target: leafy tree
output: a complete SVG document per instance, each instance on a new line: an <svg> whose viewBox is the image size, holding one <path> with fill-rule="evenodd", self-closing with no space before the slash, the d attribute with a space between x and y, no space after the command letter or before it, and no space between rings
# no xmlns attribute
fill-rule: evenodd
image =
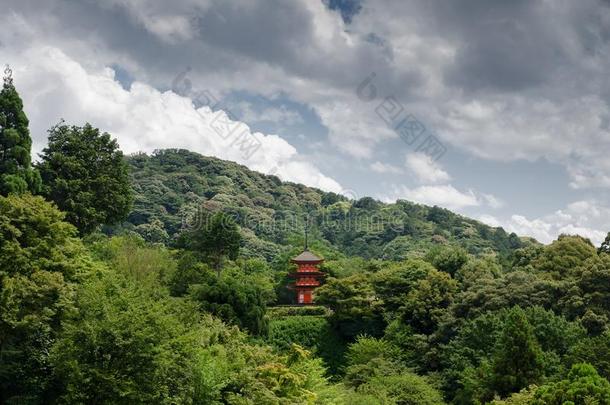
<svg viewBox="0 0 610 405"><path fill-rule="evenodd" d="M326 305L334 311L330 319L334 326L345 339L350 340L361 334L367 334L373 336L380 336L385 325L383 320L381 303L376 296L368 275L362 273L340 279L329 278L325 284L317 289L315 299L316 303Z"/></svg>
<svg viewBox="0 0 610 405"><path fill-rule="evenodd" d="M79 289L77 309L64 325L64 331L52 351L52 360L57 380L59 401L66 403L163 404L186 403L191 401L195 375L193 360L195 353L195 334L198 329L196 324L183 321L193 309L173 303L160 292L143 288L135 282L110 270L99 273Z"/></svg>
<svg viewBox="0 0 610 405"><path fill-rule="evenodd" d="M600 377L594 367L586 363L583 363L572 366L567 379L539 387L535 394L535 399L532 404L541 405L557 405L572 404L576 405L597 404L606 404L610 403L610 382L602 377Z"/></svg>
<svg viewBox="0 0 610 405"><path fill-rule="evenodd" d="M59 331L61 322L65 315L73 309L75 282L92 267L80 241L75 238L76 230L73 226L63 221L64 214L41 198L26 194L21 196L11 195L0 199L0 403L40 401L49 385L50 372L49 351Z"/></svg>
<svg viewBox="0 0 610 405"><path fill-rule="evenodd" d="M46 198L56 203L61 210L65 211L67 220L77 227L81 235L90 233L101 224L113 224L126 219L132 205L133 195L128 175L127 166L117 142L107 133L103 133L89 124L82 127L70 126L61 123L49 129L49 143L40 156L41 160L37 167L41 174L44 186L42 191Z"/></svg>
<svg viewBox="0 0 610 405"><path fill-rule="evenodd" d="M570 364L583 363L588 363L594 366L601 376L607 379L610 379L610 331L607 331L600 335L582 339L570 346L570 352L568 356Z"/></svg>
<svg viewBox="0 0 610 405"><path fill-rule="evenodd" d="M372 277L373 284L377 297L383 301L384 310L389 313L396 312L399 308L403 306L407 296L416 286L418 281L426 277L429 272L434 271L434 268L428 263L420 259L409 259L405 261L397 263L388 263Z"/></svg>
<svg viewBox="0 0 610 405"><path fill-rule="evenodd" d="M501 336L492 360L491 388L502 396L518 391L537 381L542 376L542 354L539 344L534 335L533 330L522 309L517 306L510 310Z"/></svg>
<svg viewBox="0 0 610 405"><path fill-rule="evenodd" d="M356 388L367 382L374 377L379 376L385 376L398 374L406 369L397 361L399 352L397 348L387 341L363 336L359 336L356 341L349 346L346 355L347 363L344 381L350 386Z"/></svg>
<svg viewBox="0 0 610 405"><path fill-rule="evenodd" d="M430 334L435 331L442 318L447 312L448 307L452 303L454 295L457 289L457 283L453 280L449 274L435 270L432 270L422 279L417 282L406 298L404 305L401 309L403 320L414 328L415 332Z"/></svg>
<svg viewBox="0 0 610 405"><path fill-rule="evenodd" d="M461 323L454 338L442 348L441 354L444 389L448 396L456 399L455 403L470 403L473 399L488 400L494 395L490 378L492 374L492 364L505 331L511 309L504 309L494 312L487 312L471 320ZM542 371L546 377L553 378L564 373L564 367L578 361L584 361L585 353L574 354L575 345L587 346L586 331L576 322L571 322L549 310L538 307L533 307L523 310L528 322L531 326L535 339L539 342L542 353ZM594 351L603 354L603 344Z"/></svg>
<svg viewBox="0 0 610 405"><path fill-rule="evenodd" d="M574 271L584 264L586 260L596 255L596 250L589 240L580 236L560 235L559 238L543 249L542 254L532 261L533 266L537 270L545 273L557 279L565 278L567 276L573 275Z"/></svg>
<svg viewBox="0 0 610 405"><path fill-rule="evenodd" d="M453 276L454 276L459 269L468 262L468 256L465 250L459 247L450 247L447 246L443 247L435 247L429 251L426 256L426 260L433 264L438 270L448 273Z"/></svg>
<svg viewBox="0 0 610 405"><path fill-rule="evenodd" d="M212 276L208 273L201 284L193 286L191 290L191 298L201 305L202 309L215 315L227 322L235 324L257 335L263 335L267 333L268 327L268 320L266 316L266 306L273 293L253 277L238 275L220 278Z"/></svg>
<svg viewBox="0 0 610 405"><path fill-rule="evenodd" d="M192 229L187 230L180 235L179 245L187 249L198 253L211 264L216 271L219 278L220 276L224 259L227 258L234 260L238 256L241 238L239 228L230 216L221 212L219 212L203 216L205 221Z"/></svg>
<svg viewBox="0 0 610 405"><path fill-rule="evenodd" d="M12 73L7 65L5 73L2 90L0 92L0 194L5 195L12 193L24 193L28 191L36 193L40 190L41 182L39 173L31 168L31 140L28 127L29 121L23 110L23 103L13 84Z"/></svg>

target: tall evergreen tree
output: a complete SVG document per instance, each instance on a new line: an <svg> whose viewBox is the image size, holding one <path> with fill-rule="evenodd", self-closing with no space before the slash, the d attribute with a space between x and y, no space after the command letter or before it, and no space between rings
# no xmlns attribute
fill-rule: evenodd
<svg viewBox="0 0 610 405"><path fill-rule="evenodd" d="M31 157L30 152L32 143L28 127L29 121L23 110L23 103L13 84L12 71L7 65L4 72L3 85L0 95L0 194L5 195L12 193L24 193L28 191L35 193L40 190L41 181L38 172L31 168Z"/></svg>
<svg viewBox="0 0 610 405"><path fill-rule="evenodd" d="M494 391L504 396L520 390L537 381L542 373L543 362L541 349L533 331L532 327L528 321L524 312L520 307L514 307L510 311L505 322L504 328L493 358L493 369L492 384Z"/></svg>

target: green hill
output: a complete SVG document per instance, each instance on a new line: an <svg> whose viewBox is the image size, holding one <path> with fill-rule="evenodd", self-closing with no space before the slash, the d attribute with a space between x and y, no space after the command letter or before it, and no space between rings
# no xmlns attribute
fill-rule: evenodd
<svg viewBox="0 0 610 405"><path fill-rule="evenodd" d="M136 197L134 208L123 228L134 230L150 241L168 243L185 226L197 225L202 209L221 210L231 215L242 228L244 235L243 255L270 259L283 251L286 245L301 245L305 219L309 218L312 237L323 249L340 255L399 260L409 256L421 256L434 245L448 244L460 246L472 254L495 253L504 259L514 250L535 242L473 220L439 207L432 207L401 200L389 205L367 197L353 201L343 196L298 184L282 181L277 177L254 172L244 166L184 150L160 150L151 155L139 154L128 157Z"/></svg>

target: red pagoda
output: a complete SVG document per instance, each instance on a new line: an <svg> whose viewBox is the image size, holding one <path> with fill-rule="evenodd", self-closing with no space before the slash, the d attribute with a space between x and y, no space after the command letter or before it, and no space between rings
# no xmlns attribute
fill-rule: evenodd
<svg viewBox="0 0 610 405"><path fill-rule="evenodd" d="M290 274L290 277L296 279L292 286L296 291L296 302L300 305L309 305L313 303L313 293L316 287L320 286L320 279L325 275L318 270L318 265L324 260L311 253L305 245L305 250L300 254L291 260L291 261L297 265L297 272Z"/></svg>

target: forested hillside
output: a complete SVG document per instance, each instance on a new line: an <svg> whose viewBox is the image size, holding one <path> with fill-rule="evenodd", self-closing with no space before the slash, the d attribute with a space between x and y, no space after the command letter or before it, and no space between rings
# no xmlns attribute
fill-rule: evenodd
<svg viewBox="0 0 610 405"><path fill-rule="evenodd" d="M31 165L28 121L13 82L7 77L0 95L0 329L0 404L357 404L610 404L610 235L598 249L581 236L562 235L548 246L517 237L439 208L406 203L382 204L367 197L356 201L249 171L242 166L184 151L167 151L125 158L113 137L90 125L59 124L49 129L49 142L35 165ZM310 249L324 259L325 283L315 291L315 306L281 306L295 298L288 275L295 267L289 260L302 250L305 217L311 222Z"/></svg>
<svg viewBox="0 0 610 405"><path fill-rule="evenodd" d="M292 238L303 236L304 223L307 217L315 239L339 255L395 260L421 256L433 246L446 245L460 246L473 254L496 252L504 260L514 250L533 243L514 234L508 234L501 228L493 228L445 209L400 201L394 204L385 204L366 196L353 202L343 196L298 184L279 181L278 177L264 175L237 164L183 150L161 150L150 156L143 154L128 157L135 196L135 205L127 220L136 228L129 227L149 241L168 243L179 231L181 227L197 221L202 209L212 209L224 211L242 227L245 237L243 254L273 259Z"/></svg>

